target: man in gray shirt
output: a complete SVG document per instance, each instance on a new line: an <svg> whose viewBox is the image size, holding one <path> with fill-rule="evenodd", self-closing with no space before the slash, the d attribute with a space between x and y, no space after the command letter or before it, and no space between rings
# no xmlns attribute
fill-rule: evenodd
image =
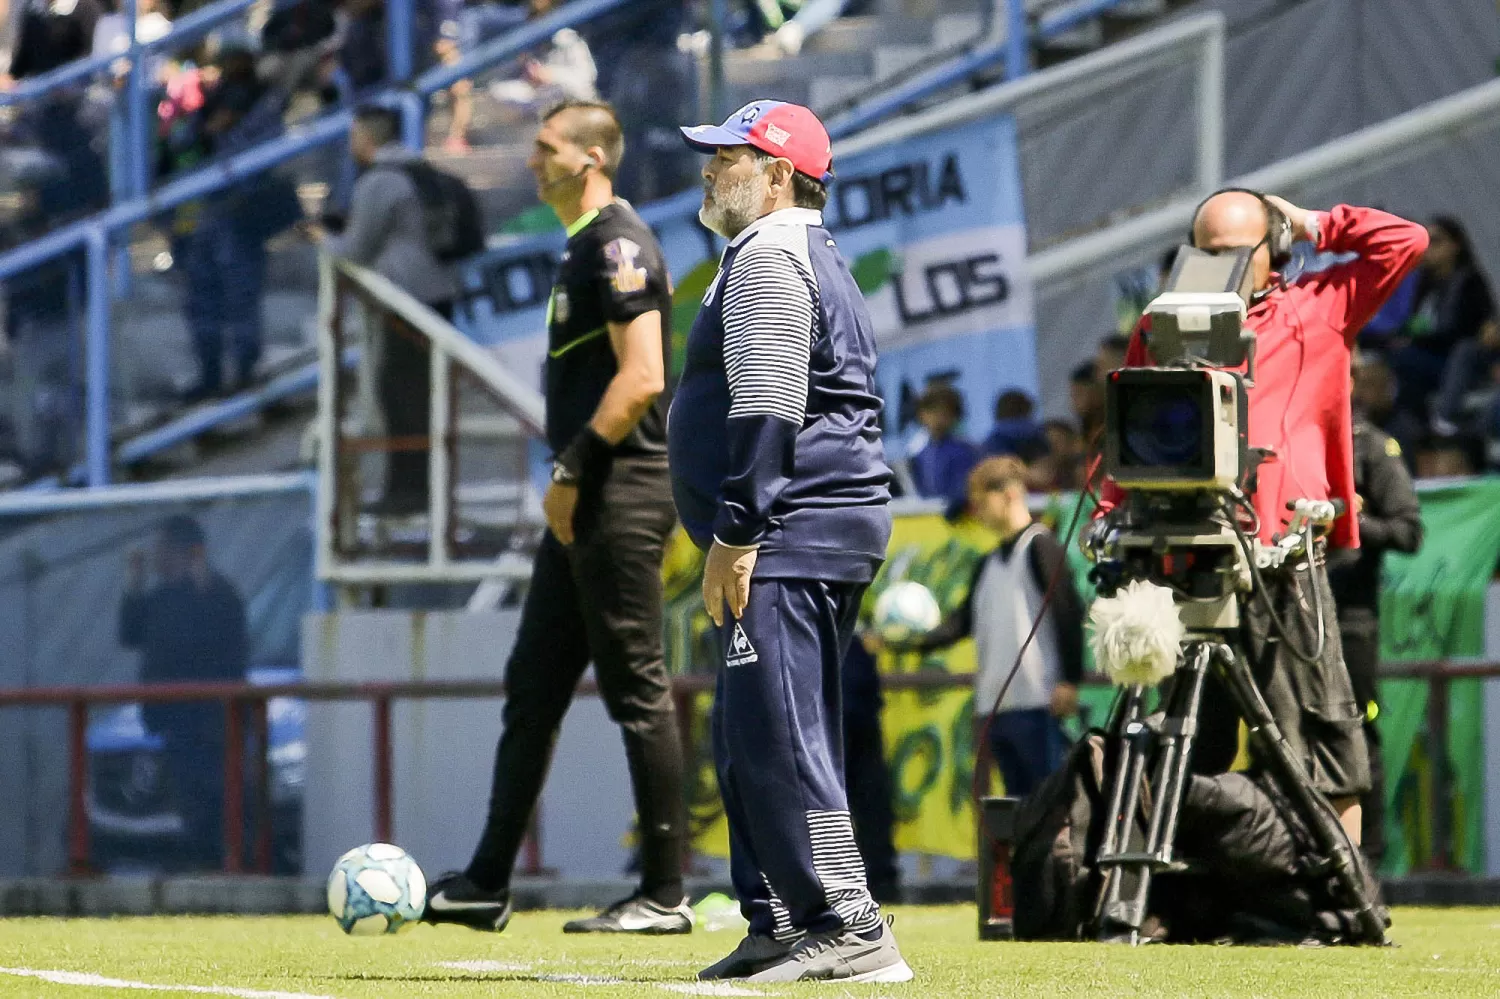
<svg viewBox="0 0 1500 999"><path fill-rule="evenodd" d="M346 230L326 243L329 253L372 269L451 321L457 286L449 267L436 257L429 243L422 201L410 171L423 163L422 154L400 145L398 115L382 107L368 107L357 112L350 134L350 151L363 172L353 188ZM389 315L384 327L377 386L387 438L425 438L429 433L430 353L422 336ZM386 488L378 512L394 515L415 513L427 509L428 447L393 450L388 456Z"/></svg>

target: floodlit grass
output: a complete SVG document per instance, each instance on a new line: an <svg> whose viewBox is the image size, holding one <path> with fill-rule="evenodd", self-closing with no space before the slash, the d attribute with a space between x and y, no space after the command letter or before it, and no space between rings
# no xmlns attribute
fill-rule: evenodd
<svg viewBox="0 0 1500 999"><path fill-rule="evenodd" d="M106 920L0 919L0 968L71 972L131 983L225 989L223 994L247 996L246 990L354 999L413 996L472 997L668 997L674 994L1023 997L1070 996L1244 996L1271 997L1500 996L1500 909L1406 909L1397 911L1396 947L1383 950L1196 947L1121 948L1090 944L1059 945L979 943L972 908L896 908L896 929L917 980L907 985L718 986L712 991L693 980L695 971L735 946L735 932L699 933L683 938L564 937L559 928L570 913L519 913L503 936L487 936L457 928L414 927L393 938L346 938L328 917L139 918ZM82 976L67 984L0 973L0 997L182 996L187 991L127 990Z"/></svg>

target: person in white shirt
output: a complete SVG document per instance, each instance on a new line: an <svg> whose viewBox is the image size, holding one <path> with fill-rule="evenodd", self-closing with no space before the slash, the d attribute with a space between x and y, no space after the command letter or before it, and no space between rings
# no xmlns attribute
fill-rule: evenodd
<svg viewBox="0 0 1500 999"><path fill-rule="evenodd" d="M1061 720L1075 713L1083 665L1083 605L1072 578L1063 546L1048 528L1032 519L1027 496L1025 464L1011 456L985 458L969 476L969 512L1002 539L1000 545L978 563L966 600L934 630L900 647L900 651L925 651L947 647L969 636L975 639L978 664L973 708L981 726L989 715L1039 613L1043 620L1021 656L1021 664L988 731L989 747L1003 777L1006 794L1018 797L1031 793L1045 777L1064 763L1069 741L1062 728ZM1042 609L1050 585L1053 597Z"/></svg>

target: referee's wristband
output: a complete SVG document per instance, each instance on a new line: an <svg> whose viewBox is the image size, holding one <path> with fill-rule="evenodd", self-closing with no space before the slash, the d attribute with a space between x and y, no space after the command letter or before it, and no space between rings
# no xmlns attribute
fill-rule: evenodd
<svg viewBox="0 0 1500 999"><path fill-rule="evenodd" d="M597 477L609 466L614 450L612 445L590 427L586 426L557 457L556 462L566 470L578 484L583 484Z"/></svg>

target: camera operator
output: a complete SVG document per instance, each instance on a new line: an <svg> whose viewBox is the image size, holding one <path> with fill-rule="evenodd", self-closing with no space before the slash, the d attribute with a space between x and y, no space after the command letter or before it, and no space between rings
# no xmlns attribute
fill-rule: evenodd
<svg viewBox="0 0 1500 999"><path fill-rule="evenodd" d="M1233 188L1215 193L1199 206L1192 223L1192 245L1209 253L1252 248L1253 289L1243 327L1256 335L1256 383L1248 391L1248 444L1264 453L1251 498L1260 522L1259 539L1268 545L1285 528L1292 499L1343 500L1348 513L1335 520L1328 540L1336 549L1359 547L1352 451L1349 367L1353 338L1419 260L1428 244L1424 227L1377 210L1340 205L1327 212L1308 211L1273 196ZM1369 791L1370 773L1359 708L1355 701L1331 612L1321 540L1312 554L1313 570L1304 559L1264 572L1265 591L1242 599L1240 648L1277 723L1318 790L1330 799L1349 838L1358 845L1361 825L1360 796ZM1238 715L1228 691L1213 681L1204 690L1193 769L1205 775L1227 771L1237 751ZM1356 256L1289 286L1273 268L1286 263L1293 240L1308 240L1321 252ZM1132 335L1126 366L1149 366L1152 362L1144 337L1148 319ZM1113 509L1124 493L1107 482L1100 513ZM1283 637L1274 629L1267 603L1291 634ZM1320 649L1316 662L1303 661L1294 650ZM1330 620L1320 627L1324 607Z"/></svg>
<svg viewBox="0 0 1500 999"><path fill-rule="evenodd" d="M1390 401L1370 398L1378 389L1356 351L1353 363L1353 437L1355 500L1361 544L1358 550L1339 550L1329 559L1329 577L1337 608L1342 647L1356 701L1362 710L1363 730L1370 760L1371 788L1361 801L1363 816L1363 853L1376 866L1384 856L1384 771L1376 719L1378 715L1379 593L1383 554L1389 550L1412 553L1420 548L1423 532L1418 497L1402 457L1401 445L1371 422L1370 409Z"/></svg>

